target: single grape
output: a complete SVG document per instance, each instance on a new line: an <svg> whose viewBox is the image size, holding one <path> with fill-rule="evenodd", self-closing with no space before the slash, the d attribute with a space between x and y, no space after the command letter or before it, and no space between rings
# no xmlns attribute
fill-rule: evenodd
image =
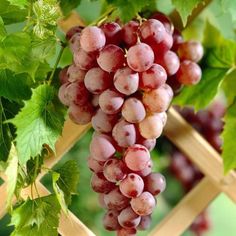
<svg viewBox="0 0 236 236"><path fill-rule="evenodd" d="M71 28L66 32L66 40L70 40L74 34L75 35L77 33L81 33L81 32L83 28L80 26L75 26Z"/></svg>
<svg viewBox="0 0 236 236"><path fill-rule="evenodd" d="M58 97L62 104L67 105L65 106L69 106L70 102L70 101L67 95L67 87L68 87L70 83L65 83L61 85L58 92Z"/></svg>
<svg viewBox="0 0 236 236"><path fill-rule="evenodd" d="M176 29L174 29L173 38L173 43L172 50L176 52L178 50L179 44L183 42L184 41L182 36L180 32L181 31L179 31Z"/></svg>
<svg viewBox="0 0 236 236"><path fill-rule="evenodd" d="M123 40L127 46L132 46L136 44L137 42L138 35L137 35L138 33L137 32L139 27L139 23L135 21L130 21L124 25L122 31L122 36Z"/></svg>
<svg viewBox="0 0 236 236"><path fill-rule="evenodd" d="M68 66L66 67L65 67L60 71L59 76L60 84L62 85L69 82L68 78L69 80L69 78L67 74L67 71L69 66Z"/></svg>
<svg viewBox="0 0 236 236"><path fill-rule="evenodd" d="M108 114L115 114L119 112L120 111L124 101L124 99L122 95L114 90L108 89L107 89L100 95L99 99L99 103L100 107L103 111L104 112Z"/></svg>
<svg viewBox="0 0 236 236"><path fill-rule="evenodd" d="M131 199L131 206L134 212L139 215L142 216L150 215L153 211L155 207L156 203L156 201L152 194L148 192L143 192L140 196Z"/></svg>
<svg viewBox="0 0 236 236"><path fill-rule="evenodd" d="M151 215L145 215L147 216L142 216L141 219L140 223L137 228L138 230L142 230L144 231L149 229L151 224Z"/></svg>
<svg viewBox="0 0 236 236"><path fill-rule="evenodd" d="M73 54L77 53L80 47L80 41L81 33L75 33L71 38L69 41L69 47L71 51Z"/></svg>
<svg viewBox="0 0 236 236"><path fill-rule="evenodd" d="M183 86L177 79L175 74L174 76L170 76L167 81L167 83L172 89L174 93L174 95L178 95L181 91L183 87Z"/></svg>
<svg viewBox="0 0 236 236"><path fill-rule="evenodd" d="M155 138L151 139L146 139L142 137L139 138L137 143L142 145L146 147L149 151L152 151L156 145L156 140Z"/></svg>
<svg viewBox="0 0 236 236"><path fill-rule="evenodd" d="M101 172L96 174L95 173L92 175L91 180L91 186L94 191L98 193L107 193L111 191L111 190L115 188L115 185L112 183L106 180L106 179L102 173Z"/></svg>
<svg viewBox="0 0 236 236"><path fill-rule="evenodd" d="M108 22L101 25L101 29L102 29L106 37L106 44L112 44L119 45L119 44L121 41L121 28L119 24L115 22Z"/></svg>
<svg viewBox="0 0 236 236"><path fill-rule="evenodd" d="M136 228L140 222L141 218L141 217L134 212L131 207L126 207L128 208L123 209L120 213L118 217L118 221L120 225L124 228Z"/></svg>
<svg viewBox="0 0 236 236"><path fill-rule="evenodd" d="M198 83L200 81L202 73L201 69L197 63L187 60L183 60L185 61L181 62L179 70L177 72L176 77L179 82L185 85L194 85Z"/></svg>
<svg viewBox="0 0 236 236"><path fill-rule="evenodd" d="M139 123L139 129L141 136L147 139L152 139L157 138L162 134L163 128L163 121L158 114L158 113L155 114L147 116L144 120Z"/></svg>
<svg viewBox="0 0 236 236"><path fill-rule="evenodd" d="M164 191L166 187L166 182L165 178L162 174L158 173L152 173L150 174L144 178L145 187L145 191L151 192L150 193L154 196Z"/></svg>
<svg viewBox="0 0 236 236"><path fill-rule="evenodd" d="M204 52L202 44L199 42L194 40L190 40L190 41L183 42L179 44L177 53L178 53L180 60L189 60L194 62L198 62L202 59Z"/></svg>
<svg viewBox="0 0 236 236"><path fill-rule="evenodd" d="M141 73L140 80L140 88L144 90L151 90L156 89L165 84L165 83L167 79L167 75L165 70L162 66L157 64L153 64L149 69Z"/></svg>
<svg viewBox="0 0 236 236"><path fill-rule="evenodd" d="M87 103L87 104L82 105L84 106L74 104L70 104L68 112L69 116L69 117L73 122L77 124L82 125L88 124L91 120L92 117L94 113L94 108L90 105L92 104Z"/></svg>
<svg viewBox="0 0 236 236"><path fill-rule="evenodd" d="M95 26L89 26L83 29L81 34L80 39L81 48L87 52L93 52L99 50L103 47L105 46L106 40L104 32L99 28Z"/></svg>
<svg viewBox="0 0 236 236"><path fill-rule="evenodd" d="M135 127L134 125L130 123L125 121L126 120L120 120L114 127L112 131L112 135L114 139L120 147L128 147L134 144L135 144L136 140L136 132Z"/></svg>
<svg viewBox="0 0 236 236"><path fill-rule="evenodd" d="M144 177L148 175L152 172L153 163L151 159L150 160L148 163L148 164L143 170L139 171L135 171L135 173L142 177Z"/></svg>
<svg viewBox="0 0 236 236"><path fill-rule="evenodd" d="M124 159L127 166L130 170L136 171L140 171L146 168L149 162L150 158L150 154L148 150L143 146L139 144L135 144L127 148L127 149L124 155Z"/></svg>
<svg viewBox="0 0 236 236"><path fill-rule="evenodd" d="M138 90L139 82L139 77L138 73L133 71L128 67L123 67L125 68L118 69L115 74L114 77L114 85L117 90L121 93L126 95L130 95L134 93Z"/></svg>
<svg viewBox="0 0 236 236"><path fill-rule="evenodd" d="M173 75L178 71L180 64L179 58L178 57L175 52L169 51L165 52L167 53L161 54L157 53L157 56L155 58L155 63L159 64L164 67L168 75L169 76Z"/></svg>
<svg viewBox="0 0 236 236"><path fill-rule="evenodd" d="M136 98L135 97L131 97L127 99L126 99L123 105L122 110L122 115L126 121L130 122L131 123L138 123L144 119L146 115L146 112L142 102Z"/></svg>
<svg viewBox="0 0 236 236"><path fill-rule="evenodd" d="M129 198L137 197L138 196L142 193L144 188L144 184L143 179L138 175L133 173L129 173L126 178L121 181L119 186L121 193L125 196Z"/></svg>
<svg viewBox="0 0 236 236"><path fill-rule="evenodd" d="M173 34L174 30L174 26L170 19L164 14L160 12L157 12L155 13L149 18L154 19L155 19L159 21L163 24L165 28L168 33Z"/></svg>
<svg viewBox="0 0 236 236"><path fill-rule="evenodd" d="M107 209L107 207L104 201L104 198L105 194L103 193L98 193L98 202L100 207L106 209Z"/></svg>
<svg viewBox="0 0 236 236"><path fill-rule="evenodd" d="M159 20L153 19L148 19L148 20L143 22L140 28L140 34L142 41L150 45L155 45L163 41L164 37L166 31L164 26Z"/></svg>
<svg viewBox="0 0 236 236"><path fill-rule="evenodd" d="M87 72L83 70L79 68L79 67L74 64L72 64L72 65L68 67L67 73L68 81L70 82L83 81L86 73Z"/></svg>
<svg viewBox="0 0 236 236"><path fill-rule="evenodd" d="M115 158L113 158L108 160L107 160L104 166L103 171L104 175L108 181L116 183L121 180L122 180L126 177L127 169L123 161Z"/></svg>
<svg viewBox="0 0 236 236"><path fill-rule="evenodd" d="M105 113L100 109L98 109L96 113L92 118L92 126L97 132L106 133L111 132L118 119L116 114L114 115L110 115Z"/></svg>
<svg viewBox="0 0 236 236"><path fill-rule="evenodd" d="M155 44L151 44L151 46L155 54L163 54L172 48L173 44L173 38L171 34L165 31L164 34L163 40L159 43Z"/></svg>
<svg viewBox="0 0 236 236"><path fill-rule="evenodd" d="M103 167L105 162L99 161L98 161L91 156L89 156L89 158L87 160L87 164L90 170L96 173L102 172L103 171Z"/></svg>
<svg viewBox="0 0 236 236"><path fill-rule="evenodd" d="M167 110L173 97L173 92L169 85L166 84L154 90L152 90L149 92L144 93L143 98L143 102L145 106L149 111L158 113L163 112Z"/></svg>
<svg viewBox="0 0 236 236"><path fill-rule="evenodd" d="M103 225L106 230L110 231L114 231L119 229L120 227L120 226L118 222L118 218L119 212L114 210L108 210L105 214L103 218Z"/></svg>
<svg viewBox="0 0 236 236"><path fill-rule="evenodd" d="M70 84L66 87L66 91L65 92L70 105L73 104L75 104L79 106L83 106L87 104L89 99L90 95L88 91L85 86L83 81L77 81Z"/></svg>
<svg viewBox="0 0 236 236"><path fill-rule="evenodd" d="M85 76L84 83L86 87L91 93L95 94L99 94L111 86L112 82L112 80L109 74L98 67L94 67L87 72Z"/></svg>
<svg viewBox="0 0 236 236"><path fill-rule="evenodd" d="M74 54L73 57L75 65L82 69L83 70L88 70L95 66L96 64L96 57L97 57L96 53L89 53L85 51L81 48L80 48L77 53Z"/></svg>
<svg viewBox="0 0 236 236"><path fill-rule="evenodd" d="M108 193L104 195L104 199L105 205L106 205L108 209L118 210L119 211L125 208L129 205L130 199L123 195L120 191L118 187L116 187Z"/></svg>
<svg viewBox="0 0 236 236"><path fill-rule="evenodd" d="M105 71L109 72L114 72L118 69L122 67L125 61L125 58L123 49L115 45L111 44L107 45L101 50L97 59L97 62L100 67Z"/></svg>
<svg viewBox="0 0 236 236"><path fill-rule="evenodd" d="M138 231L134 228L129 228L125 229L127 228L122 228L117 231L117 236L136 236L136 233Z"/></svg>
<svg viewBox="0 0 236 236"><path fill-rule="evenodd" d="M107 160L114 155L115 151L116 151L109 136L102 134L96 134L98 135L94 135L90 144L90 151L93 158L99 161L105 161Z"/></svg>
<svg viewBox="0 0 236 236"><path fill-rule="evenodd" d="M152 65L154 61L154 55L153 51L150 46L144 43L139 43L135 45L131 47L130 47L127 53L127 62L129 67L133 70L138 72L142 72L148 70Z"/></svg>

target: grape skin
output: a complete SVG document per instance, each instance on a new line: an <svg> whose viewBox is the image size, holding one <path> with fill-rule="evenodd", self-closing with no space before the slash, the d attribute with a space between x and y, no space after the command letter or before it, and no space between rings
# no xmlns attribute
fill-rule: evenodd
<svg viewBox="0 0 236 236"><path fill-rule="evenodd" d="M144 180L145 184L145 191L151 192L150 193L154 196L164 191L166 187L166 181L164 176L159 173L152 173L147 176L146 176Z"/></svg>
<svg viewBox="0 0 236 236"><path fill-rule="evenodd" d="M115 22L108 22L101 25L101 29L102 29L106 37L106 44L113 44L118 45L120 43L121 39L121 28L119 24Z"/></svg>
<svg viewBox="0 0 236 236"><path fill-rule="evenodd" d="M134 228L130 228L124 229L126 228L122 228L117 231L117 236L136 236L136 234L137 230Z"/></svg>
<svg viewBox="0 0 236 236"><path fill-rule="evenodd" d="M62 104L65 104L63 105L69 106L70 102L67 95L66 90L69 84L70 83L64 83L64 84L60 86L58 93L58 97Z"/></svg>
<svg viewBox="0 0 236 236"><path fill-rule="evenodd" d="M96 54L94 53L89 53L85 52L81 47L76 54L75 53L73 57L75 65L82 69L83 70L88 70L92 68L96 65Z"/></svg>
<svg viewBox="0 0 236 236"><path fill-rule="evenodd" d="M102 172L103 171L103 167L105 162L95 160L91 155L87 160L87 164L90 170L96 173Z"/></svg>
<svg viewBox="0 0 236 236"><path fill-rule="evenodd" d="M67 72L68 81L70 82L83 81L85 76L86 72L87 71L83 70L74 64L72 64L72 65L68 67Z"/></svg>
<svg viewBox="0 0 236 236"><path fill-rule="evenodd" d="M108 210L105 214L103 218L103 225L106 230L110 231L114 231L119 229L120 227L118 220L118 218L119 212L114 210Z"/></svg>
<svg viewBox="0 0 236 236"><path fill-rule="evenodd" d="M140 223L137 228L139 230L146 230L150 228L151 222L152 218L151 220L151 215L145 215L147 216L142 216L141 219Z"/></svg>
<svg viewBox="0 0 236 236"><path fill-rule="evenodd" d="M123 40L127 46L132 46L136 44L137 42L137 37L138 39L137 32L139 27L139 23L135 21L131 21L127 23L123 26L122 32L122 36Z"/></svg>

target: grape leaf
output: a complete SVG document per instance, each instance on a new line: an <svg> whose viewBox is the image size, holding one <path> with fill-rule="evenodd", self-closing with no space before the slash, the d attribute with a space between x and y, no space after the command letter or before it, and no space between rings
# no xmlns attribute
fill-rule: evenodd
<svg viewBox="0 0 236 236"><path fill-rule="evenodd" d="M29 99L31 95L30 84L31 86L31 79L30 79L28 74L25 73L17 74L7 69L0 69L0 85L1 83L0 90L0 96L2 96L10 100L27 99Z"/></svg>
<svg viewBox="0 0 236 236"><path fill-rule="evenodd" d="M225 173L227 173L232 169L236 168L236 154L235 156L236 150L235 140L236 134L236 100L234 100L234 102L227 110L225 115L224 120L225 123L223 132L221 136L223 140L222 152L222 156L224 163L224 169Z"/></svg>
<svg viewBox="0 0 236 236"><path fill-rule="evenodd" d="M0 16L1 16L3 20L6 25L9 24L18 23L26 20L27 12L27 10L25 9L20 9L19 7L11 5L10 4L8 1L9 0L1 0L0 9Z"/></svg>
<svg viewBox="0 0 236 236"><path fill-rule="evenodd" d="M15 228L11 235L12 236L52 236L58 236L57 228L59 224L60 205L59 205L55 195L50 195L48 196L39 198L32 200L28 199L22 204L13 210L15 211L12 212L11 225L15 225Z"/></svg>
<svg viewBox="0 0 236 236"><path fill-rule="evenodd" d="M24 106L18 115L14 118L9 121L14 124L17 129L16 145L20 164L23 164L31 158L41 153L42 145L46 143L49 145L52 150L55 150L54 145L58 137L60 136L64 122L64 108L59 102L56 97L54 88L48 85L44 84L33 90L32 96L30 100L25 102Z"/></svg>
<svg viewBox="0 0 236 236"><path fill-rule="evenodd" d="M63 191L66 203L69 204L71 203L71 194L76 193L77 189L77 185L79 180L79 175L77 162L74 160L68 160L64 165L54 171L60 176L55 176L54 182L56 183L59 188Z"/></svg>
<svg viewBox="0 0 236 236"><path fill-rule="evenodd" d="M0 17L0 41L5 37L7 33L5 27L4 28L4 23L1 16Z"/></svg>
<svg viewBox="0 0 236 236"><path fill-rule="evenodd" d="M7 177L7 199L6 208L9 208L11 205L14 194L16 188L18 172L18 159L16 149L14 144L12 144L8 160L8 165L6 169L5 173Z"/></svg>
<svg viewBox="0 0 236 236"><path fill-rule="evenodd" d="M199 3L203 2L203 0L190 0L186 1L180 0L172 0L172 3L175 7L177 11L178 11L180 15L184 26L186 26L188 18L188 16L190 16L193 10Z"/></svg>
<svg viewBox="0 0 236 236"><path fill-rule="evenodd" d="M24 9L28 2L27 0L8 0L12 6L13 5L20 7L18 8Z"/></svg>
<svg viewBox="0 0 236 236"><path fill-rule="evenodd" d="M64 15L68 15L68 13L69 13L80 4L81 0L61 0L60 3L60 7Z"/></svg>

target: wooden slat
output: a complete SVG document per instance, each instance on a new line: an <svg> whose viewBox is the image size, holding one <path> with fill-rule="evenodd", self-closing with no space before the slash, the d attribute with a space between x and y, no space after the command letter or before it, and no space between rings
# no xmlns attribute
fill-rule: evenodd
<svg viewBox="0 0 236 236"><path fill-rule="evenodd" d="M167 137L183 152L192 160L205 175L210 177L214 182L218 184L222 191L223 191L236 203L236 174L233 170L226 176L224 176L222 159L218 153L196 130L191 127L174 108L170 108L168 112L168 120L164 132Z"/></svg>
<svg viewBox="0 0 236 236"><path fill-rule="evenodd" d="M153 230L148 236L180 236L191 224L194 220L208 205L220 192L219 188L215 185L209 177L204 177L178 204Z"/></svg>

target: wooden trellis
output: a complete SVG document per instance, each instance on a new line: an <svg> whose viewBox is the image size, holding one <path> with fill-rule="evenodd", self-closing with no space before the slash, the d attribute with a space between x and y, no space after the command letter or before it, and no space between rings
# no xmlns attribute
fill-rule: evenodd
<svg viewBox="0 0 236 236"><path fill-rule="evenodd" d="M150 236L179 236L189 227L194 220L210 203L213 199L223 192L236 203L236 174L233 170L226 176L223 175L223 166L222 159L219 155L204 138L185 121L178 112L171 107L168 112L168 120L165 128L164 133L168 138L172 142L195 163L205 176L150 233ZM79 139L90 127L90 125L80 126L73 124L70 120L66 120L62 135L56 143L56 155L51 155L45 162L45 166L52 168L63 156ZM67 215L61 213L58 232L63 236L94 236L95 234L87 227L71 212ZM6 213L7 179L1 175L5 182L0 187L0 220ZM61 28L66 31L73 26L82 24L77 14L72 13L69 19L60 22ZM37 188L41 197L51 193L41 184L40 180L46 173L41 173L36 182ZM21 192L21 196L25 199L31 195L31 190L29 186ZM197 14L203 7L203 6L195 10ZM34 191L33 196L38 196ZM208 3L211 1L205 1Z"/></svg>

